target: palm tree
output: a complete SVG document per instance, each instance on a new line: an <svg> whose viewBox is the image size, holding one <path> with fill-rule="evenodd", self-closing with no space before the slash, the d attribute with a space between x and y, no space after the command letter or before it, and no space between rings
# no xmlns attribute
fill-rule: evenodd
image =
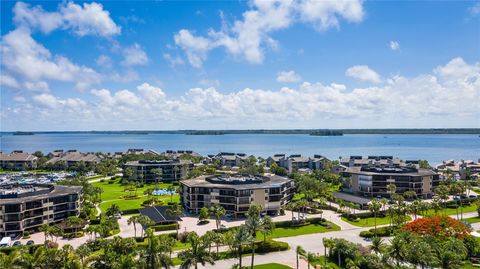
<svg viewBox="0 0 480 269"><path fill-rule="evenodd" d="M183 209L181 205L177 204L170 206L166 211L166 213L173 217L176 221L177 225L176 226L177 239L178 238L179 228L180 224L178 220L181 215L182 217L183 213Z"/></svg>
<svg viewBox="0 0 480 269"><path fill-rule="evenodd" d="M256 233L262 229L262 222L259 216L257 215L253 215L249 216L245 224L247 228L248 228L252 235L252 237L250 241L252 250L251 267L251 269L253 269L254 265L255 247L255 245Z"/></svg>
<svg viewBox="0 0 480 269"><path fill-rule="evenodd" d="M221 218L226 214L226 210L221 206L218 204L214 204L210 209L211 214L215 217L216 223L216 229L218 230L220 226L221 222Z"/></svg>
<svg viewBox="0 0 480 269"><path fill-rule="evenodd" d="M124 175L126 176L128 180L134 175L134 172L132 168L131 167L127 167L124 171Z"/></svg>
<svg viewBox="0 0 480 269"><path fill-rule="evenodd" d="M75 232L75 237L77 234L78 226L80 226L83 222L84 221L80 218L76 216L71 216L67 218L66 223L68 227L73 227Z"/></svg>
<svg viewBox="0 0 480 269"><path fill-rule="evenodd" d="M213 254L206 251L206 247L204 242L200 239L196 233L192 233L188 236L187 240L190 244L190 248L179 253L178 256L182 261L182 264L180 265L180 269L187 269L193 266L196 269L198 268L198 262L204 266L207 262L212 265L214 264Z"/></svg>
<svg viewBox="0 0 480 269"><path fill-rule="evenodd" d="M76 253L79 257L81 262L85 268L87 267L85 258L89 256L92 252L92 251L88 245L86 244L82 244L77 248Z"/></svg>
<svg viewBox="0 0 480 269"><path fill-rule="evenodd" d="M45 223L40 226L39 231L44 233L44 244L48 243L47 242L47 238L50 234L51 232L51 228L49 224Z"/></svg>
<svg viewBox="0 0 480 269"><path fill-rule="evenodd" d="M263 217L261 225L261 231L263 235L263 241L266 242L266 236L272 233L275 228L275 224L270 216L267 216Z"/></svg>
<svg viewBox="0 0 480 269"><path fill-rule="evenodd" d="M174 174L174 180L177 180L177 175L179 171L180 173L180 169L179 166L174 166L173 170Z"/></svg>
<svg viewBox="0 0 480 269"><path fill-rule="evenodd" d="M142 215L138 217L138 223L141 224L142 230L142 235L144 238L145 234L145 228L143 227L149 227L149 226L154 224L154 222L147 216Z"/></svg>
<svg viewBox="0 0 480 269"><path fill-rule="evenodd" d="M302 257L307 263L307 268L310 269L311 263L312 263L316 260L316 256L315 254L311 252L309 252L305 253Z"/></svg>
<svg viewBox="0 0 480 269"><path fill-rule="evenodd" d="M443 214L445 217L446 213L446 202L448 198L449 190L447 186L445 185L440 185L435 189L435 193L442 199L443 203Z"/></svg>
<svg viewBox="0 0 480 269"><path fill-rule="evenodd" d="M130 217L129 217L127 221L128 226L129 225L133 224L134 228L134 237L136 237L136 224L140 223L138 222L139 218L139 215L134 215Z"/></svg>
<svg viewBox="0 0 480 269"><path fill-rule="evenodd" d="M386 188L387 188L387 192L388 192L390 196L390 200L392 200L393 193L394 195L396 192L396 185L392 183L391 183L389 184L388 184Z"/></svg>
<svg viewBox="0 0 480 269"><path fill-rule="evenodd" d="M334 246L335 244L333 240L332 239L324 238L322 240L324 247L324 265L326 268L327 258L327 247L330 251Z"/></svg>
<svg viewBox="0 0 480 269"><path fill-rule="evenodd" d="M372 238L372 246L370 247L373 252L377 254L381 253L383 249L385 244L384 243L382 238L376 236Z"/></svg>
<svg viewBox="0 0 480 269"><path fill-rule="evenodd" d="M169 192L171 202L173 203L173 196L176 192L177 194L177 188L175 186L171 185L167 187L167 191Z"/></svg>
<svg viewBox="0 0 480 269"><path fill-rule="evenodd" d="M379 200L378 199L374 199L370 202L369 207L369 209L372 213L374 217L374 228L375 234L376 236L377 224L377 215L381 207L381 204Z"/></svg>
<svg viewBox="0 0 480 269"><path fill-rule="evenodd" d="M296 249L296 269L299 269L299 260L301 256L305 255L306 251L300 246L297 246Z"/></svg>
<svg viewBox="0 0 480 269"><path fill-rule="evenodd" d="M242 268L242 259L243 245L247 242L251 241L252 235L250 231L245 225L242 225L238 228L237 228L233 236L233 240L231 243L233 247L237 250L239 261L239 268Z"/></svg>
<svg viewBox="0 0 480 269"><path fill-rule="evenodd" d="M467 256L468 251L462 241L458 239L454 238L448 238L446 241L437 243L433 250L434 257L436 261L438 267L445 269L458 268L458 266Z"/></svg>
<svg viewBox="0 0 480 269"><path fill-rule="evenodd" d="M388 248L388 253L390 257L394 260L397 266L398 268L399 266L401 261L403 261L406 255L405 241L404 241L402 237L398 236L396 236L391 240L391 244Z"/></svg>
<svg viewBox="0 0 480 269"><path fill-rule="evenodd" d="M158 184L158 180L160 178L161 180L163 176L163 172L161 168L155 168L151 170L151 172L154 176L155 178L155 186L159 185Z"/></svg>
<svg viewBox="0 0 480 269"><path fill-rule="evenodd" d="M441 204L439 203L441 203L439 199L438 198L434 198L433 200L432 198L431 204L430 202L431 207L434 211L435 216L439 215L438 214L438 211L442 210L441 209Z"/></svg>
<svg viewBox="0 0 480 269"><path fill-rule="evenodd" d="M141 256L145 261L147 269L154 269L162 267L167 269L171 267L173 264L172 260L168 254L167 255L161 241L160 241L159 237L155 236L152 229L147 229L147 244L144 251Z"/></svg>
<svg viewBox="0 0 480 269"><path fill-rule="evenodd" d="M388 200L386 198L382 198L381 197L380 202L382 205L382 211L384 211L385 213L386 209L386 205L388 204Z"/></svg>
<svg viewBox="0 0 480 269"><path fill-rule="evenodd" d="M107 209L105 214L108 216L114 216L116 214L120 214L121 211L118 205L114 203L115 204L113 204Z"/></svg>

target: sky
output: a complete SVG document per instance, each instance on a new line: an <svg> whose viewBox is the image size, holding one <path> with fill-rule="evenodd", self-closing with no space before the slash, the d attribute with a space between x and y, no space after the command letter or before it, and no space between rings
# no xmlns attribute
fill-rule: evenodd
<svg viewBox="0 0 480 269"><path fill-rule="evenodd" d="M1 16L0 131L141 130L214 129L360 128L480 128L480 1L324 1L312 0L256 1L110 1L90 2L56 1L0 2Z"/></svg>

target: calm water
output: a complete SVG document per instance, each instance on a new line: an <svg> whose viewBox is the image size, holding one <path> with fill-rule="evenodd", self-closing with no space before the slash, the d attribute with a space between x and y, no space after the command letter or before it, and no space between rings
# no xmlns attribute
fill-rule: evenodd
<svg viewBox="0 0 480 269"><path fill-rule="evenodd" d="M13 150L22 150L30 152L40 150L46 153L56 149L77 149L81 151L96 151L107 152L124 151L129 148L141 148L162 151L169 149L190 149L204 155L209 154L215 154L221 151L240 152L266 157L276 153L282 153L291 154L295 153L307 155L319 154L335 160L340 156L359 155L391 155L398 156L403 159L425 159L434 164L446 159L471 159L476 160L480 158L480 137L476 135L347 135L335 137L327 137L303 135L290 135L248 134L212 136L173 134L152 134L144 135L122 134L77 134L55 133L53 134L36 134L32 136L14 136L10 134L3 134L0 138L0 149L4 152L9 152Z"/></svg>

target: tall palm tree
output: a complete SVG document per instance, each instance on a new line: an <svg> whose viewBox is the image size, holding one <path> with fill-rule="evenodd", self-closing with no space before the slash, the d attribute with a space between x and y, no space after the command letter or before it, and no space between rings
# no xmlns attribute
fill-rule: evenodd
<svg viewBox="0 0 480 269"><path fill-rule="evenodd" d="M190 244L190 248L179 253L178 256L182 261L182 264L180 265L180 269L187 269L193 266L196 269L198 268L198 262L204 266L207 262L213 266L214 262L213 254L206 251L206 247L205 244L199 237L196 233L192 233L188 236L187 240Z"/></svg>
<svg viewBox="0 0 480 269"><path fill-rule="evenodd" d="M396 192L396 188L397 189L395 184L391 183L389 184L388 184L386 188L387 188L387 192L388 192L390 196L390 200L392 200L393 194L397 193Z"/></svg>
<svg viewBox="0 0 480 269"><path fill-rule="evenodd" d="M40 226L39 231L44 233L44 244L48 243L47 242L47 238L50 234L51 232L51 228L49 224L45 223Z"/></svg>
<svg viewBox="0 0 480 269"><path fill-rule="evenodd" d="M216 223L216 229L218 230L220 226L221 222L221 218L226 214L226 210L220 205L218 204L214 204L210 209L211 214L215 217Z"/></svg>
<svg viewBox="0 0 480 269"><path fill-rule="evenodd" d="M315 254L311 252L308 252L306 253L301 257L307 262L307 268L310 269L311 263L315 262L316 256Z"/></svg>
<svg viewBox="0 0 480 269"><path fill-rule="evenodd" d="M253 269L254 265L255 249L256 233L262 229L262 222L259 216L257 215L251 215L253 216L249 216L245 224L249 231L251 232L252 236L251 240L250 240L252 252L251 265L251 269Z"/></svg>
<svg viewBox="0 0 480 269"><path fill-rule="evenodd" d="M177 204L173 205L171 205L166 211L166 213L173 217L176 221L177 225L176 224L176 229L177 239L178 237L180 225L179 220L178 222L179 217L183 215L183 209L181 205Z"/></svg>
<svg viewBox="0 0 480 269"><path fill-rule="evenodd" d="M163 177L163 170L160 168L155 168L150 171L154 176L155 178L155 185L157 188L158 182L159 177L161 180Z"/></svg>
<svg viewBox="0 0 480 269"><path fill-rule="evenodd" d="M306 251L300 246L297 246L296 249L296 269L299 269L299 260L301 256L305 255Z"/></svg>
<svg viewBox="0 0 480 269"><path fill-rule="evenodd" d="M167 269L171 267L173 264L172 260L168 254L164 251L165 249L159 239L159 237L155 236L152 229L147 229L147 244L144 250L141 255L141 258L145 260L145 264L147 269L154 269L163 267Z"/></svg>
<svg viewBox="0 0 480 269"><path fill-rule="evenodd" d="M139 218L139 215L134 215L130 217L129 217L127 221L128 226L129 225L133 224L134 230L134 237L136 237L136 224L140 223L138 222Z"/></svg>
<svg viewBox="0 0 480 269"><path fill-rule="evenodd" d="M74 228L75 233L75 237L76 236L78 228L83 222L84 221L80 218L76 216L71 216L67 218L66 223L68 227Z"/></svg>
<svg viewBox="0 0 480 269"><path fill-rule="evenodd" d="M263 235L263 241L265 244L266 240L266 236L272 233L275 228L275 224L270 216L266 216L262 218L261 225L261 231Z"/></svg>
<svg viewBox="0 0 480 269"><path fill-rule="evenodd" d="M241 226L237 228L233 235L232 241L231 243L233 247L237 250L239 261L239 268L242 268L242 259L243 245L247 242L251 241L252 235L250 231L245 225L241 225Z"/></svg>
<svg viewBox="0 0 480 269"><path fill-rule="evenodd" d="M372 200L368 206L370 211L373 214L374 218L374 229L376 235L377 229L377 215L381 207L381 204L379 200L375 198L376 199L372 199Z"/></svg>
<svg viewBox="0 0 480 269"><path fill-rule="evenodd" d="M448 198L449 190L449 188L445 185L440 185L435 189L435 193L442 199L443 203L443 215L446 216L446 202Z"/></svg>

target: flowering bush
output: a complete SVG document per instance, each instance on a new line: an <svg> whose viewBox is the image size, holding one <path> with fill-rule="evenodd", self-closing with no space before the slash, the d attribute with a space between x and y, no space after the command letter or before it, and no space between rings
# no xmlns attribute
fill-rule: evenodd
<svg viewBox="0 0 480 269"><path fill-rule="evenodd" d="M457 220L450 217L435 216L433 217L420 218L407 224L403 228L404 230L421 235L428 235L445 238L448 237L464 238L470 234L470 229L461 222Z"/></svg>

